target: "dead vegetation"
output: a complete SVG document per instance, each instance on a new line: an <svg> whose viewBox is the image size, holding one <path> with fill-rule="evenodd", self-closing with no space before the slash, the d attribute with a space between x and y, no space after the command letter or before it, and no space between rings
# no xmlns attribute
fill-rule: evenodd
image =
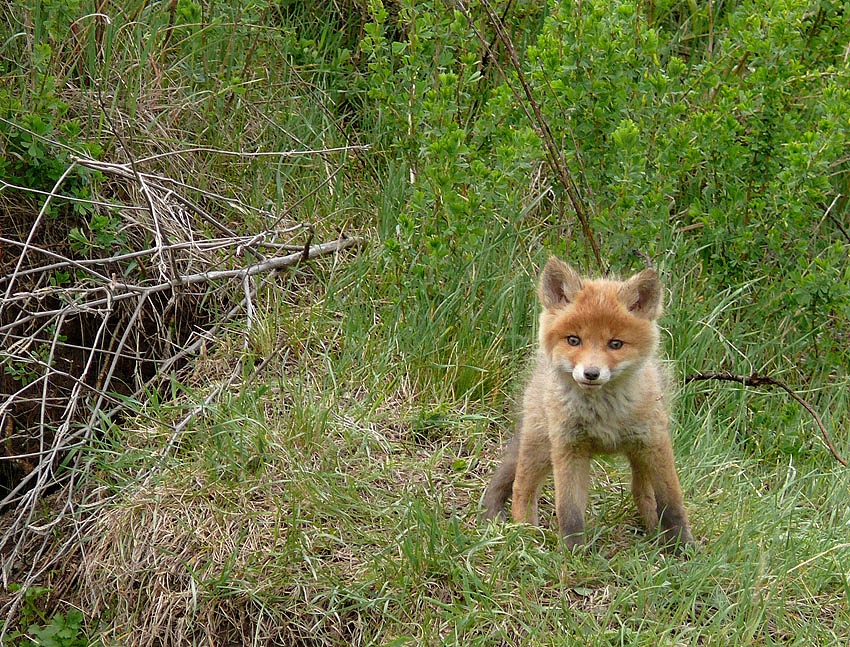
<svg viewBox="0 0 850 647"><path fill-rule="evenodd" d="M376 644L556 644L579 634L593 644L712 644L732 635L750 640L838 644L846 633L846 472L829 472L814 452L797 452L794 417L768 397L746 410L734 388L706 396L685 391L677 440L703 551L686 563L664 561L637 528L623 470L601 463L591 504L596 535L587 553L564 556L548 529L477 524L477 504L502 442L511 433L510 398L532 339L532 269L549 251L580 248L566 197L555 192L573 170L589 216L624 229L608 192L585 191L620 161L590 151L619 126L618 101L573 147L560 119L577 115L551 105L562 95L528 75L536 103L559 129L524 172L530 147L513 139L539 117L519 84L513 107L489 111L490 80L501 85L495 63L511 68L508 39L515 38L520 56L539 31L546 5L469 6L489 47L469 32L447 37L470 22L443 14L444 4L417 15L391 0L381 28L380 3L204 3L189 1L84 7L52 0L4 12L0 94L2 152L25 157L33 142L42 150L29 168L36 181L0 182L0 297L9 296L0 316L0 380L6 515L0 518L4 627L28 631L27 612L48 629L74 606L86 617L76 637L126 645L239 644L302 646ZM661 253L647 243L645 261L689 268L671 306L670 335L676 360L690 369L730 358L715 338L746 341L777 305L746 290L718 303L718 289L730 287L689 246L712 222L692 224L684 211L670 223L688 238ZM492 137L479 151L437 150L442 128L456 122L465 142ZM467 173L457 162L471 161L518 174L505 184ZM697 169L676 200L680 208L705 186ZM369 258L353 258L353 248L369 230L376 239ZM755 356L784 362L796 353L765 344ZM456 237L470 221L506 236ZM444 200L454 192L462 202L486 197L473 215ZM455 253L421 257L434 235ZM435 104L430 96L452 78L464 81ZM636 122L661 106L627 104ZM360 45L374 34L385 43L371 55ZM701 115L700 81L693 77L692 107ZM346 246L350 250L313 264L304 260ZM81 134L64 140L63 128L76 122ZM749 319L735 297L752 298ZM353 144L362 138L376 146L367 153ZM407 56L411 78L396 74ZM832 418L847 418L842 398ZM573 148L586 158L560 159Z"/></svg>
<svg viewBox="0 0 850 647"><path fill-rule="evenodd" d="M119 423L126 411L168 382L187 360L213 348L232 321L244 318L250 335L257 292L266 284L274 286L276 272L310 259L360 244L363 240L340 231L330 240L316 243L312 223L294 222L288 213L256 209L236 197L204 190L163 173L161 162L201 155L234 156L245 159L260 156L354 155L362 146L320 151L269 151L253 154L198 148L162 152L135 159L125 146L121 162L108 163L77 153L49 193L3 183L0 195L8 214L20 214L15 228L4 226L0 310L0 359L4 397L0 409L5 475L0 506L7 513L0 542L4 586L13 578L26 587L41 578L74 547L74 537L57 549L50 532L66 517L74 518L78 533L99 506L84 503L75 492L90 470L85 451L103 428ZM63 191L65 179L82 166L106 176L104 195L83 200ZM227 378L201 402L188 407L172 429L172 446L189 423L221 390L242 379L245 368L237 361ZM253 223L239 234L223 223L234 218ZM93 217L87 230L73 210L81 204ZM57 222L80 223L66 226L67 238L53 239ZM11 596L3 610L12 618L20 596ZM53 493L51 510L44 512L42 500ZM42 204L35 214L27 209L36 200ZM256 368L262 368L272 357L259 358Z"/></svg>

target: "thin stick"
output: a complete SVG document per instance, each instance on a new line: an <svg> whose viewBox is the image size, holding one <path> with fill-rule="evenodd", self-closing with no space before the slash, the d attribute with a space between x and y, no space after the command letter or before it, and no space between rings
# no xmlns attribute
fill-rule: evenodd
<svg viewBox="0 0 850 647"><path fill-rule="evenodd" d="M73 153L81 158L88 160L92 160L86 153L53 139L51 139L24 127L10 120L0 117L0 122L7 124L53 146L58 147Z"/></svg>
<svg viewBox="0 0 850 647"><path fill-rule="evenodd" d="M164 191L169 189L154 181L167 182L178 187L191 190L211 199L223 201L233 207L267 215L267 210L249 205L235 198L229 197L167 177L143 172L139 172L139 175L148 181L149 186ZM72 160L84 166L106 173L110 173L128 179L135 179L133 172L124 164L104 162L71 156ZM181 194L173 193L172 197L186 204L188 201ZM231 231L227 230L228 235L236 235ZM193 209L200 209L194 205L190 203Z"/></svg>
<svg viewBox="0 0 850 647"><path fill-rule="evenodd" d="M634 249L633 253L643 259L646 264L648 268L655 268L654 262L650 256L644 251L640 249Z"/></svg>
<svg viewBox="0 0 850 647"><path fill-rule="evenodd" d="M306 226L300 224L281 230L268 230L252 236L236 236L225 238L218 238L198 241L174 243L165 247L165 249L176 250L214 251L237 246L237 255L241 255L241 248L255 246L288 251L302 250L303 246L266 241L262 238L271 234L276 235L296 231ZM33 274L38 274L68 267L75 267L91 273L104 281L109 282L109 278L88 268L93 265L104 265L151 255L159 249L154 247L107 257L73 260L47 249L31 245L30 249L56 259L65 259L58 262L17 272L17 278ZM0 243L23 246L23 242L0 236ZM0 280L8 280L9 276L3 276ZM145 207L140 209L146 211Z"/></svg>
<svg viewBox="0 0 850 647"><path fill-rule="evenodd" d="M252 330L255 317L252 296L254 292L254 288L252 284L252 279L246 274L242 280L242 285L245 296L244 300L246 304L246 328L243 345L243 349L246 353L249 349Z"/></svg>
<svg viewBox="0 0 850 647"><path fill-rule="evenodd" d="M171 156L199 152L204 152L222 155L235 156L248 159L260 157L289 157L311 155L320 155L328 153L356 151L364 151L370 149L370 145L353 145L347 146L313 150L244 152L226 150L204 147L196 147L174 151L169 151L146 157L137 159L135 163L139 164L161 158Z"/></svg>
<svg viewBox="0 0 850 647"><path fill-rule="evenodd" d="M825 212L825 216L829 218L838 228L847 240L850 243L850 235L839 220L831 213L835 205L842 196L842 194L837 194Z"/></svg>
<svg viewBox="0 0 850 647"><path fill-rule="evenodd" d="M53 197L55 197L59 188L66 178L76 166L76 162L72 162L65 170L55 184L49 195L47 197L32 226L10 279L3 299L0 303L0 314L2 314L5 302L10 296L16 275L20 269L33 238L42 220Z"/></svg>
<svg viewBox="0 0 850 647"><path fill-rule="evenodd" d="M544 117L521 68L517 54L510 36L505 32L503 23L495 14L487 0L482 0L481 4L487 14L491 24L505 47L527 100L527 106L512 85L508 84L536 131L543 141L547 151L546 159L551 169L566 191L572 207L581 225L584 236L590 245L598 267L603 270L603 264L598 246L586 216L583 202L578 194L577 185L570 171L566 166L556 145L547 121ZM501 68L488 43L477 29L471 16L461 1L458 5L481 42L486 48L494 63Z"/></svg>
<svg viewBox="0 0 850 647"><path fill-rule="evenodd" d="M20 252L22 257L27 248L52 258L61 259L61 262L45 267L32 268L24 271L16 272L11 275L4 277L0 277L4 280L12 281L15 277L19 278L30 274L39 273L63 267L75 267L83 270L101 279L102 281L109 282L109 277L86 267L86 262L73 260L63 255L41 247L7 238L0 236L0 242L6 244L20 246L24 247L24 251ZM9 294L7 293L5 300L9 301ZM87 261L91 264L93 261Z"/></svg>
<svg viewBox="0 0 850 647"><path fill-rule="evenodd" d="M834 457L844 466L848 466L848 462L838 454L819 415L811 405L780 380L767 376L760 376L755 373L749 376L738 375L727 372L709 372L688 375L685 379L686 384L693 381L714 380L738 382L746 386L757 386L768 385L777 386L784 390L811 414L820 430L827 445Z"/></svg>
<svg viewBox="0 0 850 647"><path fill-rule="evenodd" d="M155 229L155 241L158 249L152 258L160 257L160 274L163 279L167 278L169 268L172 276L177 276L178 272L173 255L169 252L164 251L163 247L170 244L168 237L162 228L158 212L155 206L154 197L143 176L137 169L135 159L123 137L114 123L103 99L99 82L96 86L98 100L104 117L107 121L112 131L128 158L131 171L146 201Z"/></svg>
<svg viewBox="0 0 850 647"><path fill-rule="evenodd" d="M837 550L850 547L850 543L840 543L833 546L826 550L821 552L791 568L786 571L786 575L791 573L801 568L831 552Z"/></svg>
<svg viewBox="0 0 850 647"><path fill-rule="evenodd" d="M111 208L141 211L147 211L146 207L126 205L119 203L110 202L80 198L73 196L62 194L53 194L53 197L60 199L78 203L89 204ZM50 192L40 190L13 184L0 180L0 194L7 189L23 192L32 193L37 195L50 196Z"/></svg>

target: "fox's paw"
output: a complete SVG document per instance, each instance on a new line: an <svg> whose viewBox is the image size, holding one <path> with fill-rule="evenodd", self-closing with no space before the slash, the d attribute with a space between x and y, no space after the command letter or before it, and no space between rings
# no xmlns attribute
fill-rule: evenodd
<svg viewBox="0 0 850 647"><path fill-rule="evenodd" d="M481 515L482 522L486 522L492 520L504 521L508 519L508 515L504 505L488 505L485 501L483 511Z"/></svg>
<svg viewBox="0 0 850 647"><path fill-rule="evenodd" d="M698 542L693 537L690 528L686 526L680 529L679 533L667 531L660 534L659 540L663 549L666 554L677 557L687 558L693 554L698 550L699 546Z"/></svg>
<svg viewBox="0 0 850 647"><path fill-rule="evenodd" d="M561 537L564 551L568 552L574 552L584 547L585 543L584 533L580 533Z"/></svg>

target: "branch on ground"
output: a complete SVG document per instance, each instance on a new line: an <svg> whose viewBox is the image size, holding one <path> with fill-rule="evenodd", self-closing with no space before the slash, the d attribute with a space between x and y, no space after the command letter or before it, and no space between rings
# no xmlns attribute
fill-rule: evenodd
<svg viewBox="0 0 850 647"><path fill-rule="evenodd" d="M848 466L848 462L838 454L819 415L811 405L783 382L772 377L753 374L749 376L738 375L727 372L708 372L688 375L685 379L686 384L694 381L713 380L737 382L747 386L777 386L785 391L811 414L820 430L825 442L833 455L843 466Z"/></svg>
<svg viewBox="0 0 850 647"><path fill-rule="evenodd" d="M313 150L241 152L199 147L137 155L131 138L119 134L120 120L108 120L128 163L93 160L78 152L49 192L0 181L0 192L30 193L44 200L38 214L21 228L22 235L0 235L0 246L10 249L0 273L0 377L4 378L0 403L0 425L5 441L0 467L20 469L11 486L0 495L0 509L7 511L0 533L0 584L14 578L22 583L21 593L1 602L0 610L8 620L0 625L0 639L28 587L51 568L73 542L54 553L50 529L79 509L79 485L91 469L90 456L82 450L95 439L103 425L117 425L123 412L146 417L135 405L175 376L191 356L203 352L226 337L220 332L236 318L248 316L248 330L255 301L263 283L277 289L273 278L280 270L363 244L365 239L334 232L326 243L314 243L314 223L292 220L305 200L328 187L350 155L369 149L364 145ZM203 153L244 158L325 156L340 152L346 157L317 186L275 213L236 198L188 184L160 170L163 160ZM228 379L173 426L169 449L177 444L182 431L227 387L258 372L280 355L276 350L255 368L237 361ZM100 185L105 193L78 199L62 186L81 165L111 177ZM83 205L109 225L112 238L102 243L67 206L71 203ZM48 211L70 231L68 239L57 242L45 238ZM53 491L61 507L43 514L42 498ZM93 518L91 511L75 519L78 531ZM234 232L232 223L246 223L246 231Z"/></svg>

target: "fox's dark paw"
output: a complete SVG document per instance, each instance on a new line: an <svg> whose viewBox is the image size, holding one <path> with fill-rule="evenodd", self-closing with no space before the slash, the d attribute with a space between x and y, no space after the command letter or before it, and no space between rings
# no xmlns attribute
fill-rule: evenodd
<svg viewBox="0 0 850 647"><path fill-rule="evenodd" d="M563 537L562 540L563 550L568 553L576 552L585 546L585 542L582 536Z"/></svg>
<svg viewBox="0 0 850 647"><path fill-rule="evenodd" d="M698 551L699 545L694 539L689 528L684 528L681 533L677 534L662 533L659 538L662 547L665 553L672 556L687 559Z"/></svg>
<svg viewBox="0 0 850 647"><path fill-rule="evenodd" d="M485 506L481 516L482 521L485 522L491 520L506 521L508 517L505 506L493 506L491 507Z"/></svg>

